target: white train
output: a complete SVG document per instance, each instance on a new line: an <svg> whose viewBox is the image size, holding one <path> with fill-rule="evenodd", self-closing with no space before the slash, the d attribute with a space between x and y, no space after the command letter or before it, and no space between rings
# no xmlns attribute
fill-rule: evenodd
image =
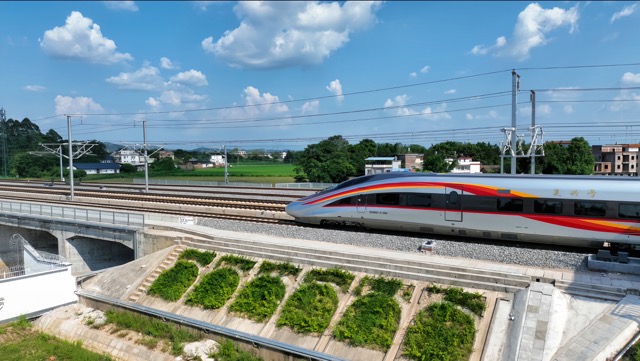
<svg viewBox="0 0 640 361"><path fill-rule="evenodd" d="M286 212L299 222L311 224L337 224L369 228L504 240L600 248L605 241L617 246L640 246L640 179L629 177L527 175L494 175L488 174L466 175L392 172L355 178L293 202L286 206Z"/></svg>

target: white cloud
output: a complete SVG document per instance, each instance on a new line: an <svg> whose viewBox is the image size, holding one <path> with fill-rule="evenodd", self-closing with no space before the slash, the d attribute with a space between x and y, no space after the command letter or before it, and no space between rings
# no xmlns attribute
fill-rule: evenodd
<svg viewBox="0 0 640 361"><path fill-rule="evenodd" d="M163 86L163 79L161 76L158 68L148 65L146 65L132 73L123 72L118 75L106 79L106 82L116 85L119 89L136 90L143 90L148 91L157 90L161 90Z"/></svg>
<svg viewBox="0 0 640 361"><path fill-rule="evenodd" d="M444 93L444 94L451 95L456 93L458 91L455 89L448 89L450 90L446 90Z"/></svg>
<svg viewBox="0 0 640 361"><path fill-rule="evenodd" d="M258 114L259 112L266 113L272 112L277 113L283 113L288 111L288 108L286 104L282 104L277 96L272 95L269 93L264 93L261 95L259 90L251 86L245 87L244 94L245 104L251 107L245 108L249 113Z"/></svg>
<svg viewBox="0 0 640 361"><path fill-rule="evenodd" d="M615 102L610 105L610 110L616 112L629 109L634 106L638 106L640 99L640 94L626 90L622 90L619 96L614 97Z"/></svg>
<svg viewBox="0 0 640 361"><path fill-rule="evenodd" d="M572 105L565 105L563 108L563 112L566 114L572 114L574 111L574 109Z"/></svg>
<svg viewBox="0 0 640 361"><path fill-rule="evenodd" d="M151 97L150 97L144 102L148 105L154 108L160 107L161 103L158 99Z"/></svg>
<svg viewBox="0 0 640 361"><path fill-rule="evenodd" d="M579 18L578 5L568 9L564 9L556 7L549 9L544 9L537 3L531 3L519 14L511 40L509 41L503 36L499 37L494 45L487 47L483 45L476 45L471 49L471 53L475 55L483 55L491 53L497 56L506 56L515 58L519 60L525 60L529 58L531 49L548 44L547 35L560 27L569 26L571 34L577 27L577 23Z"/></svg>
<svg viewBox="0 0 640 361"><path fill-rule="evenodd" d="M465 115L465 118L468 120L473 120L474 118L472 114L468 113Z"/></svg>
<svg viewBox="0 0 640 361"><path fill-rule="evenodd" d="M48 54L55 57L77 59L99 64L111 64L133 60L133 58L130 54L117 52L115 42L103 36L99 25L93 23L92 19L84 17L80 12L73 11L67 18L64 26L45 31L44 36L40 41L41 48Z"/></svg>
<svg viewBox="0 0 640 361"><path fill-rule="evenodd" d="M623 74L622 81L623 83L632 84L640 84L640 73L635 74L630 72L627 72Z"/></svg>
<svg viewBox="0 0 640 361"><path fill-rule="evenodd" d="M196 108L200 104L206 101L209 98L205 95L201 95L196 93L191 89L187 87L183 86L179 84L172 84L170 88L164 90L158 99L161 103L170 105L175 106L186 106L192 108Z"/></svg>
<svg viewBox="0 0 640 361"><path fill-rule="evenodd" d="M305 102L303 105L301 111L302 114L314 114L318 112L319 106L319 101L317 100L311 100L313 101Z"/></svg>
<svg viewBox="0 0 640 361"><path fill-rule="evenodd" d="M120 10L136 12L139 10L137 5L136 5L134 1L123 0L120 0L116 1L104 1L105 6L110 9L115 10Z"/></svg>
<svg viewBox="0 0 640 361"><path fill-rule="evenodd" d="M27 85L23 87L23 90L34 92L42 92L46 90L46 87L39 85Z"/></svg>
<svg viewBox="0 0 640 361"><path fill-rule="evenodd" d="M536 118L544 116L550 115L552 111L552 107L550 105L546 104L536 104ZM519 107L519 115L525 119L529 119L530 121L531 115L531 105L526 105L528 106Z"/></svg>
<svg viewBox="0 0 640 361"><path fill-rule="evenodd" d="M237 28L227 31L215 42L213 37L208 37L201 42L204 51L214 55L231 66L243 68L271 68L316 65L321 63L331 55L331 53L344 46L352 33L369 27L376 21L375 12L380 8L380 1L368 2L352 1L341 4L337 2L278 2L250 2L239 2L233 9L240 20L240 24Z"/></svg>
<svg viewBox="0 0 640 361"><path fill-rule="evenodd" d="M445 111L448 104L444 103L434 109L430 107L426 107L420 111L414 110L406 106L409 98L406 94L399 95L392 99L387 99L384 104L385 110L394 112L396 116L401 116L422 115L423 118L432 120L451 119L451 116Z"/></svg>
<svg viewBox="0 0 640 361"><path fill-rule="evenodd" d="M170 78L171 82L194 86L204 86L208 85L206 77L202 72L191 69L190 71L181 72L174 76Z"/></svg>
<svg viewBox="0 0 640 361"><path fill-rule="evenodd" d="M417 77L417 72L412 72L408 75L411 75L409 76L413 78Z"/></svg>
<svg viewBox="0 0 640 361"><path fill-rule="evenodd" d="M611 23L615 22L615 21L627 16L629 16L635 13L638 3L633 3L635 4L625 6L622 10L613 14L610 20Z"/></svg>
<svg viewBox="0 0 640 361"><path fill-rule="evenodd" d="M172 62L169 58L165 57L162 57L160 60L160 66L161 68L169 70L178 69L178 66Z"/></svg>
<svg viewBox="0 0 640 361"><path fill-rule="evenodd" d="M424 67L420 69L420 73L425 74L429 72L430 68L430 66L424 66Z"/></svg>
<svg viewBox="0 0 640 361"><path fill-rule="evenodd" d="M338 78L335 80L331 81L327 87L326 85L326 89L336 96L336 98L339 102L343 101L344 98L342 90L342 86Z"/></svg>
<svg viewBox="0 0 640 361"><path fill-rule="evenodd" d="M58 95L55 99L55 110L56 114L60 115L69 114L87 114L99 112L102 112L103 110L102 106L94 101L92 98L82 96L73 98L71 97Z"/></svg>

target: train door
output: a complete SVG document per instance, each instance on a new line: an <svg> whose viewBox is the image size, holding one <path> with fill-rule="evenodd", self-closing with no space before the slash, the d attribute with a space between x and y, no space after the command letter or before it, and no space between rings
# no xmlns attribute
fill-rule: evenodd
<svg viewBox="0 0 640 361"><path fill-rule="evenodd" d="M446 199L445 214L444 216L446 221L450 221L461 222L463 217L462 204L463 189L460 185L460 189L456 189L445 187L445 197Z"/></svg>
<svg viewBox="0 0 640 361"><path fill-rule="evenodd" d="M367 196L364 194L359 194L356 196L357 204L357 212L359 213L363 213L366 211L367 201Z"/></svg>

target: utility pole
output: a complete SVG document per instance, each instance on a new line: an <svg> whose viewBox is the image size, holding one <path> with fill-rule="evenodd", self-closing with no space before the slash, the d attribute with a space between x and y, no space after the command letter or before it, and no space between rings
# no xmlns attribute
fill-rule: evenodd
<svg viewBox="0 0 640 361"><path fill-rule="evenodd" d="M74 201L74 186L73 165L73 154L72 145L73 147L72 139L71 116L67 115L68 135L68 153L69 165L70 187L70 201Z"/></svg>
<svg viewBox="0 0 640 361"><path fill-rule="evenodd" d="M227 152L226 145L223 145L224 153L225 172L224 178L225 184L226 186L228 183L228 167L227 156Z"/></svg>
<svg viewBox="0 0 640 361"><path fill-rule="evenodd" d="M7 147L8 149L7 138L6 113L4 108L0 108L0 119L2 127L1 131L2 131L1 137L2 145L2 161L3 175L5 178L8 176L7 171L7 165L8 161L7 160L8 154Z"/></svg>
<svg viewBox="0 0 640 361"><path fill-rule="evenodd" d="M145 176L145 193L149 193L148 165L147 145L147 141L146 120L144 120L143 123L143 138L144 146Z"/></svg>
<svg viewBox="0 0 640 361"><path fill-rule="evenodd" d="M532 124L531 126L533 131L535 132L536 128L535 123L535 108L536 110L535 101L535 91L531 90L530 96L531 104L531 114ZM536 148L536 144L534 144L533 139L530 146L530 147L534 149L530 149L531 157L531 175L535 174L535 166Z"/></svg>
<svg viewBox="0 0 640 361"><path fill-rule="evenodd" d="M517 102L517 91L519 90L520 80L519 82L520 76L512 69L512 123L511 127L515 133L516 129L516 124ZM512 135L511 140L511 147L512 151L511 162L511 174L516 174L516 166L517 158L515 152L517 145L517 138Z"/></svg>

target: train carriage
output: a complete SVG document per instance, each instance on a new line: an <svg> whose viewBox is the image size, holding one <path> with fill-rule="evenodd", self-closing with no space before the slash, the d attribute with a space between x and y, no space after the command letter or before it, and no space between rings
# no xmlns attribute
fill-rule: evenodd
<svg viewBox="0 0 640 361"><path fill-rule="evenodd" d="M355 178L291 203L285 210L299 222L313 224L336 224L381 229L563 245L586 247L601 247L605 241L613 244L631 246L640 245L640 182L634 178L623 177L524 175L399 173L392 172Z"/></svg>

